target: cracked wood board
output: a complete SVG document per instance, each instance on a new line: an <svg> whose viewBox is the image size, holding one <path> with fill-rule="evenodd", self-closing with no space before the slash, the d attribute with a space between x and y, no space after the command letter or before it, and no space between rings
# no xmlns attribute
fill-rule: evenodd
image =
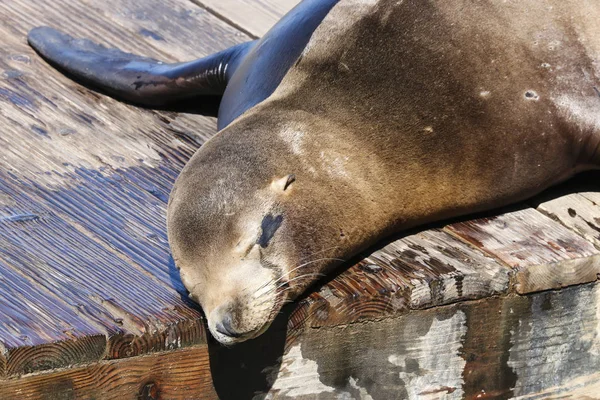
<svg viewBox="0 0 600 400"><path fill-rule="evenodd" d="M100 330L116 328L120 333L111 336L107 357L124 357L205 341L197 310L178 298L185 295L181 285L165 265L168 254L164 232L164 203L177 172L200 143L214 133L214 119L135 109L84 89L58 74L30 53L20 36L30 27L46 18L56 19L62 27L79 36L91 36L96 40L117 45L125 50L169 60L171 53L181 60L198 50L191 58L222 49L227 40L242 41L248 39L221 23L225 37L214 41L220 48L203 47L199 50L187 46L204 46L196 39L204 33L196 27L212 17L182 2L152 3L151 9L123 0L121 8L90 1L76 4L72 16L58 11L65 3L21 4L28 18L20 16L19 2L0 5L19 35L9 29L4 33L12 44L2 51L3 85L8 85L1 100L12 108L1 116L14 126L12 135L28 145L29 155L8 140L1 144L11 150L12 164L25 161L5 179L13 194L26 187L31 198L43 204L38 214L49 218L32 218L29 222L45 224L62 223L69 228L61 239L66 240L77 232L86 236L85 244L111 254L118 268L149 280L150 287L166 286L174 301L166 310L157 308L165 298L152 304L159 314L136 315L140 310L129 309L132 299L107 296L88 296L88 302L101 310L92 312L83 308L86 317L103 320ZM362 319L376 319L394 313L505 292L509 269L443 233L424 232L420 237L403 239L367 261L361 262L323 289L327 292L310 296L295 315L314 326L346 323ZM11 372L32 371L57 367L43 362L33 363L34 367L12 367ZM90 223L88 208L111 223L98 226ZM397 280L368 277L365 285L361 281L367 273L377 275L379 267ZM182 325L165 323L164 315L184 315ZM61 274L41 283L49 287L62 283L66 270ZM26 223L29 210L24 210L18 219L9 214L10 223ZM326 302L336 301L333 313L320 309L321 297ZM447 247L418 248L424 243L450 243ZM61 125L66 109L69 120L77 129ZM38 118L38 113L51 115L52 125ZM42 86L32 83L41 71L44 78ZM29 156L43 161L32 170ZM447 256L447 250L457 248L457 255ZM61 96L43 96L50 89ZM132 200L150 207L132 207ZM81 26L71 22L75 17L84 22ZM126 148L127 152L114 154L115 149ZM86 293L80 293L75 299L85 299ZM317 304L306 312L305 304ZM86 34L90 29L101 34ZM479 287L478 274L484 279ZM93 205L95 197L103 201ZM148 231L147 224L157 228ZM205 29L214 29L210 22ZM17 231L12 240L20 238ZM64 157L71 162L62 164Z"/></svg>
<svg viewBox="0 0 600 400"><path fill-rule="evenodd" d="M441 399L545 399L549 398L600 399L597 389L600 362L600 284L588 284L552 292L470 301L413 312L400 317L333 327L314 329L299 337L286 336L280 325L257 340L229 348L211 344L174 351L118 360L103 361L96 364L8 379L0 384L0 398L9 400L22 398L43 399L49 392L58 397L135 399L150 394L155 398L183 399L188 398L232 399L255 398L317 398L325 400L338 398L385 400L393 398L428 400ZM281 358L273 357L278 352L271 350L282 345Z"/></svg>
<svg viewBox="0 0 600 400"><path fill-rule="evenodd" d="M591 243L559 223L532 208L525 208L490 217L474 219L448 225L443 229L459 238L510 266L515 271L515 288L517 293L521 294L552 289L558 289L568 286L596 281L600 272L600 252Z"/></svg>
<svg viewBox="0 0 600 400"><path fill-rule="evenodd" d="M600 245L600 206L594 201L587 197L587 193L573 193L568 195L542 202L537 207L537 209L552 218L557 220L564 225L576 232L587 240L591 242L598 248ZM595 193L590 193L590 195L595 195Z"/></svg>
<svg viewBox="0 0 600 400"><path fill-rule="evenodd" d="M564 185L549 190L545 193L537 198L533 199L532 204L541 212L564 225L595 245L597 249L600 248L600 197L598 194L600 187L598 183L600 177L600 173L596 171L580 174L571 181L569 190L565 190Z"/></svg>

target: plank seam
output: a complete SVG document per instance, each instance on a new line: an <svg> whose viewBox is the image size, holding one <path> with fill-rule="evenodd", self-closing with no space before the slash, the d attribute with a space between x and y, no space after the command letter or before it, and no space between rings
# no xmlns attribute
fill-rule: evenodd
<svg viewBox="0 0 600 400"><path fill-rule="evenodd" d="M192 3L198 6L203 9L207 12L220 20L225 23L238 30L248 36L252 39L258 39L259 37L235 22L234 21L198 0L191 0Z"/></svg>

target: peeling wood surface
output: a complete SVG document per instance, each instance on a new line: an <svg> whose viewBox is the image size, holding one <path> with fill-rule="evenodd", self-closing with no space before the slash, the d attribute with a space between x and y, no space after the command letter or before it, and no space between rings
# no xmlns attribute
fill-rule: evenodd
<svg viewBox="0 0 600 400"><path fill-rule="evenodd" d="M314 329L289 344L280 365L272 377L271 398L366 399L542 399L554 398L599 399L598 381L600 362L600 284L591 284L550 292L465 302L410 313L401 317L337 327Z"/></svg>
<svg viewBox="0 0 600 400"><path fill-rule="evenodd" d="M514 269L516 277L516 289L519 294L559 288L571 285L596 281L600 272L600 253L594 245L566 227L532 208L526 208L491 217L483 218L448 225L443 229L488 254L495 257Z"/></svg>
<svg viewBox="0 0 600 400"><path fill-rule="evenodd" d="M584 196L587 193L574 193L545 201L539 204L537 209L542 212L578 233L597 247L600 247L600 206L595 202Z"/></svg>
<svg viewBox="0 0 600 400"><path fill-rule="evenodd" d="M337 325L368 319L376 319L410 310L436 306L469 299L475 299L509 292L511 269L492 258L478 252L440 229L431 229L401 238L374 252L350 268L340 274L337 278L310 295L291 316L290 329L295 329L304 325L314 327Z"/></svg>
<svg viewBox="0 0 600 400"><path fill-rule="evenodd" d="M46 398L62 392L66 398L157 398L187 398L178 388L187 388L197 398L251 398L257 392L270 392L268 398L304 397L385 398L394 387L408 398L513 398L594 398L600 333L598 290L594 284L539 294L532 293L595 281L600 273L600 199L598 174L587 176L592 185L583 190L563 184L560 195L544 195L517 210L413 232L378 247L295 305L290 305L265 336L234 350L217 347L206 336L200 309L189 301L170 258L165 229L165 206L172 183L191 154L217 130L214 117L139 109L90 91L56 72L29 49L24 36L32 26L47 24L128 51L168 61L195 59L262 34L298 1L123 0L107 3L96 0L37 2L18 1L0 2L2 46L0 55L0 239L0 376L9 377L0 384L0 398ZM389 384L376 389L378 367ZM231 389L230 373L244 382ZM549 353L558 348L563 361ZM538 362L527 366L522 357Z"/></svg>

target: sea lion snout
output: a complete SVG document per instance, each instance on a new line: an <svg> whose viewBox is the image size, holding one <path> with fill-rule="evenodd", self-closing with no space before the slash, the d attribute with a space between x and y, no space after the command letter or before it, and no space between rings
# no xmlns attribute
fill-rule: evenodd
<svg viewBox="0 0 600 400"><path fill-rule="evenodd" d="M266 330L270 324L274 313L278 311L278 306L282 301L283 294L274 283L276 279L264 278L244 284L238 284L235 290L220 293L209 290L204 292L204 306L207 317L208 327L215 339L224 344L233 344L254 338ZM211 299L206 295L210 294Z"/></svg>
<svg viewBox="0 0 600 400"><path fill-rule="evenodd" d="M231 344L241 342L256 337L265 330L269 326L270 321L265 320L265 316L270 315L270 313L265 313L266 309L257 313L255 308L251 304L249 308L239 304L224 304L212 312L209 317L209 328L214 337L220 342L226 344Z"/></svg>

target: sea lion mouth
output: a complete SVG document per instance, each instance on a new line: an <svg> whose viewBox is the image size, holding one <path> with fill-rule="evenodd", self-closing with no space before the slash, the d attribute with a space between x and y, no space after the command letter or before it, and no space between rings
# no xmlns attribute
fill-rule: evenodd
<svg viewBox="0 0 600 400"><path fill-rule="evenodd" d="M267 331L287 300L287 290L289 285L287 280L282 281L283 275L278 278L273 280L275 283L273 303L269 310L261 315L266 315L263 320L264 322L259 327L245 331L238 331L231 326L231 321L226 320L218 322L210 329L214 338L222 344L227 346L232 345L256 338Z"/></svg>

